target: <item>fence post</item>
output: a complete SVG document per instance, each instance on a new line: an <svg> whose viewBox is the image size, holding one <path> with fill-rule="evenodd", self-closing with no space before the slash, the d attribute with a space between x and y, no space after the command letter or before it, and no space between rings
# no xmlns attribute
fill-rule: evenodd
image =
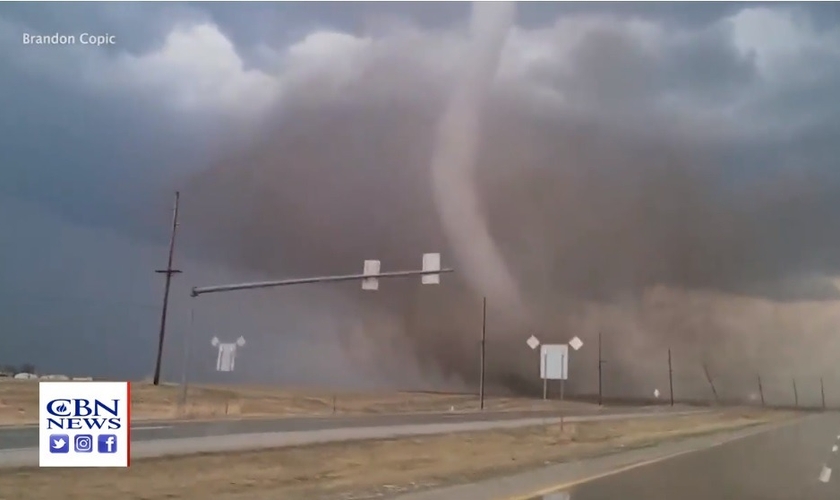
<svg viewBox="0 0 840 500"><path fill-rule="evenodd" d="M823 377L820 377L821 396L821 400L822 410L825 411L826 409L825 394Z"/></svg>
<svg viewBox="0 0 840 500"><path fill-rule="evenodd" d="M760 374L757 374L758 387L762 407L763 406L765 406L765 397L764 397L762 381Z"/></svg>
<svg viewBox="0 0 840 500"><path fill-rule="evenodd" d="M793 377L792 380L794 394L795 400L795 407L797 408L799 407L798 402L798 394L795 377Z"/></svg>
<svg viewBox="0 0 840 500"><path fill-rule="evenodd" d="M670 406L674 407L674 391L673 380L672 359L671 350L669 347L668 352L668 363L669 377L670 399Z"/></svg>

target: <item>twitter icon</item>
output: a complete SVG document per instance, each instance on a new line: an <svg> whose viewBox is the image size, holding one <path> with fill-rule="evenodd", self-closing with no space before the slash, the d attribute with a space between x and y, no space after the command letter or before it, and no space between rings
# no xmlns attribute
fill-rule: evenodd
<svg viewBox="0 0 840 500"><path fill-rule="evenodd" d="M69 444L70 442L68 434L53 434L49 436L49 449L50 453L54 453L65 454L69 452Z"/></svg>

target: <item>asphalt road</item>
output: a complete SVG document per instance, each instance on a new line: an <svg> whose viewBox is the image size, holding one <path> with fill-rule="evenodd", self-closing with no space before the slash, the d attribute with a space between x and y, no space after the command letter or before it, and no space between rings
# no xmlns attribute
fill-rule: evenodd
<svg viewBox="0 0 840 500"><path fill-rule="evenodd" d="M420 414L389 415L304 417L220 421L180 422L150 422L136 423L132 425L132 442L169 439L281 432L312 431L330 429L447 423L508 420L547 417L625 414L637 412L649 413L660 410L652 409L605 408L600 410L585 411L527 411L505 412ZM33 426L0 428L0 450L31 448L38 448L38 428Z"/></svg>
<svg viewBox="0 0 840 500"><path fill-rule="evenodd" d="M716 447L690 453L579 484L562 491L536 497L531 500L602 500L607 499L644 500L837 500L840 496L840 454L837 450L840 445L840 414L827 414L805 419L798 423L730 442Z"/></svg>

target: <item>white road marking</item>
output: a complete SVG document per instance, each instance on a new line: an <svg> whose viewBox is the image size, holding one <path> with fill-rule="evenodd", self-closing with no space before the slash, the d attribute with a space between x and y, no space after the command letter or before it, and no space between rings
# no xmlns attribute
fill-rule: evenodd
<svg viewBox="0 0 840 500"><path fill-rule="evenodd" d="M137 431L151 430L164 429L168 429L173 427L171 426L149 426L145 427L131 427L132 432ZM32 448L9 448L5 449L0 449L0 452L20 452L31 451Z"/></svg>
<svg viewBox="0 0 840 500"><path fill-rule="evenodd" d="M819 480L824 483L828 483L830 479L832 470L825 465L824 465L821 472L819 476Z"/></svg>
<svg viewBox="0 0 840 500"><path fill-rule="evenodd" d="M570 500L571 498L570 493L565 491L560 491L562 492L557 492L542 496L542 500Z"/></svg>
<svg viewBox="0 0 840 500"><path fill-rule="evenodd" d="M835 445L833 446L831 451L834 453L836 453L838 450L838 445Z"/></svg>

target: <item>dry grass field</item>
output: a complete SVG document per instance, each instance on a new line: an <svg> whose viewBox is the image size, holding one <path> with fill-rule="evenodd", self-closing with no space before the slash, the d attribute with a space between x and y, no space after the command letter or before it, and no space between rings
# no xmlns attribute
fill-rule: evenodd
<svg viewBox="0 0 840 500"><path fill-rule="evenodd" d="M135 461L129 469L45 469L32 468L0 470L0 500L104 500L114 498L137 500L191 499L250 500L279 497L285 500L350 499L375 498L387 494L446 484L465 482L577 458L588 457L655 444L663 441L735 429L792 417L792 412L728 411L651 419L570 423L561 429L559 425L297 447L230 454L210 454Z"/></svg>
<svg viewBox="0 0 840 500"><path fill-rule="evenodd" d="M132 420L201 419L323 415L338 414L348 415L359 414L465 411L479 410L479 402L477 396L412 392L351 393L345 392L336 393L325 390L298 390L253 386L190 386L186 406L180 404L181 388L175 385L154 386L148 383L132 383ZM38 423L38 381L6 380L0 382L0 425L17 425ZM524 398L503 398L495 397L486 399L486 408L494 411L563 408L597 408L597 406L581 403L537 400Z"/></svg>

